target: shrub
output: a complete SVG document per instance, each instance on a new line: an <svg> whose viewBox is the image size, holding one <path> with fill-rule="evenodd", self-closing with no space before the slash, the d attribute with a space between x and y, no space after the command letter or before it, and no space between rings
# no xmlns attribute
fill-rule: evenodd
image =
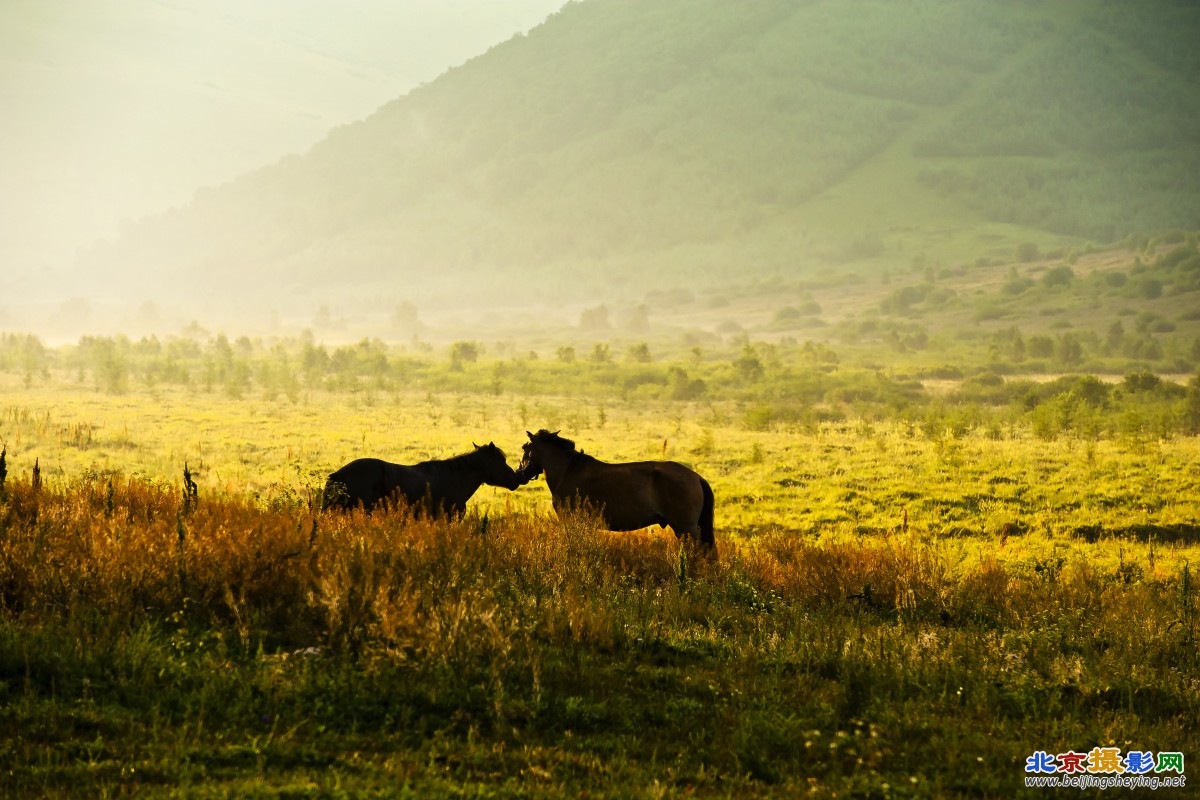
<svg viewBox="0 0 1200 800"><path fill-rule="evenodd" d="M1157 390L1162 384L1161 378L1154 374L1144 370L1126 375L1121 385L1124 390L1133 393L1138 393L1151 392Z"/></svg>
<svg viewBox="0 0 1200 800"><path fill-rule="evenodd" d="M707 386L704 380L690 378L685 370L677 366L673 366L668 369L667 378L668 392L671 399L683 401L695 400L703 396L707 390Z"/></svg>
<svg viewBox="0 0 1200 800"><path fill-rule="evenodd" d="M450 351L450 355L451 369L462 370L464 363L474 363L478 360L482 347L477 342L467 341L457 341L452 344Z"/></svg>
<svg viewBox="0 0 1200 800"><path fill-rule="evenodd" d="M759 405L748 408L743 415L743 427L751 431L765 431L770 429L771 425L775 418L774 410L769 406L763 405Z"/></svg>
<svg viewBox="0 0 1200 800"><path fill-rule="evenodd" d="M1157 279L1149 276L1140 276L1132 285L1132 289L1134 296L1146 299L1156 299L1162 296L1163 292L1163 282Z"/></svg>
<svg viewBox="0 0 1200 800"><path fill-rule="evenodd" d="M634 363L649 363L651 360L651 354L648 343L641 342L629 346L626 353L627 360Z"/></svg>
<svg viewBox="0 0 1200 800"><path fill-rule="evenodd" d="M1015 254L1016 260L1023 263L1028 263L1037 260L1039 256L1039 249L1037 244L1032 242L1023 242L1016 247Z"/></svg>
<svg viewBox="0 0 1200 800"><path fill-rule="evenodd" d="M1028 350L1031 357L1036 358L1050 358L1054 353L1054 341L1050 337L1038 335L1030 337L1028 343Z"/></svg>
<svg viewBox="0 0 1200 800"><path fill-rule="evenodd" d="M1046 288L1065 287L1071 285L1076 276L1073 270L1068 266L1058 266L1050 269L1042 276L1041 282Z"/></svg>

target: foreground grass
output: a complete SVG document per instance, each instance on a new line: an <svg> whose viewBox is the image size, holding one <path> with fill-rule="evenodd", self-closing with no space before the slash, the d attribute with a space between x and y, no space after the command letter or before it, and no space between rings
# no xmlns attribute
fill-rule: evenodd
<svg viewBox="0 0 1200 800"><path fill-rule="evenodd" d="M1196 595L1192 570L1125 560L1107 567L1075 549L1029 568L915 532L817 538L764 533L753 540L725 539L715 561L681 550L671 534L608 535L585 516L564 521L528 511L436 523L396 514L324 516L299 499L202 498L195 510L182 507L176 486L110 473L44 486L10 478L0 512L0 773L10 796L280 796L792 796L805 793L882 797L1010 796L1020 790L1025 758L1036 749L1085 751L1096 745L1195 753L1200 742Z"/></svg>

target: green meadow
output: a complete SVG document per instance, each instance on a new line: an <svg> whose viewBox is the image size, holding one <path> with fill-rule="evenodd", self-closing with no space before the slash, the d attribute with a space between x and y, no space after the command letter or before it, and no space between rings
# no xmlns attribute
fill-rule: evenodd
<svg viewBox="0 0 1200 800"><path fill-rule="evenodd" d="M94 339L57 349L10 337L0 416L6 475L0 505L0 769L9 796L340 797L1012 796L1023 791L1026 760L1035 752L1196 752L1200 441L1195 436L1200 380L1166 380L1144 370L1102 380L1086 374L996 379L993 369L958 377L886 376L812 343L709 346L706 352L654 342L658 358L575 346L576 354L461 342L440 353L363 343L332 348L301 339L272 345L217 337L204 342ZM557 518L542 479L511 493L483 486L462 520L416 520L402 510L368 516L320 511L324 475L354 457L373 454L404 463L465 453L473 442L496 441L516 466L526 430L559 429L603 460L678 459L706 476L716 492L717 557L692 552L666 530L611 534L586 515ZM184 469L198 486L194 501L184 494Z"/></svg>

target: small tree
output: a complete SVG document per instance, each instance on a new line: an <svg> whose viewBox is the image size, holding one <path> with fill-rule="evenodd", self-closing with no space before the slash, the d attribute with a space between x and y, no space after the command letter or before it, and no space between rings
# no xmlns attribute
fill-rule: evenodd
<svg viewBox="0 0 1200 800"><path fill-rule="evenodd" d="M452 344L450 352L451 369L460 371L465 363L473 363L477 361L480 353L480 346L478 343L469 341L459 341Z"/></svg>
<svg viewBox="0 0 1200 800"><path fill-rule="evenodd" d="M1017 246L1015 256L1018 261L1024 263L1028 263L1036 260L1039 256L1039 249L1036 243L1030 242L1023 242Z"/></svg>
<svg viewBox="0 0 1200 800"><path fill-rule="evenodd" d="M1042 283L1046 288L1063 287L1069 286L1076 277L1074 271L1068 266L1056 266L1045 273L1042 278Z"/></svg>
<svg viewBox="0 0 1200 800"><path fill-rule="evenodd" d="M1030 338L1029 343L1029 354L1034 358L1047 358L1053 355L1054 351L1054 340L1047 336L1038 335Z"/></svg>
<svg viewBox="0 0 1200 800"><path fill-rule="evenodd" d="M608 308L604 305L597 306L599 307L584 310L581 314L580 319L580 327L585 330L602 330L610 328L609 313Z"/></svg>
<svg viewBox="0 0 1200 800"><path fill-rule="evenodd" d="M1189 382L1183 416L1184 428L1189 435L1200 435L1200 372ZM0 454L0 470L3 468L2 454ZM0 472L0 485L2 485L2 470Z"/></svg>
<svg viewBox="0 0 1200 800"><path fill-rule="evenodd" d="M636 363L647 363L651 361L651 355L648 343L642 342L629 346L626 356L629 361Z"/></svg>
<svg viewBox="0 0 1200 800"><path fill-rule="evenodd" d="M195 509L198 501L198 487L194 480L190 471L189 465L185 462L185 466L183 475L184 479L183 498L183 508L185 512L189 512Z"/></svg>
<svg viewBox="0 0 1200 800"><path fill-rule="evenodd" d="M743 348L741 355L735 360L734 364L737 370L743 379L749 381L755 381L762 377L764 370L763 365L752 345L746 344Z"/></svg>
<svg viewBox="0 0 1200 800"><path fill-rule="evenodd" d="M1067 367L1073 368L1082 363L1084 356L1083 344L1077 334L1067 333L1060 336L1055 344L1055 354L1060 362Z"/></svg>

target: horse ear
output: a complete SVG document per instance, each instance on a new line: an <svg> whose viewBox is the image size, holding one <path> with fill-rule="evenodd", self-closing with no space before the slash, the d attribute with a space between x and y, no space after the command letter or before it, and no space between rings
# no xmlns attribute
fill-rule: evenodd
<svg viewBox="0 0 1200 800"><path fill-rule="evenodd" d="M553 434L553 435L557 436L560 434L561 430L560 428L560 430L556 430Z"/></svg>
<svg viewBox="0 0 1200 800"><path fill-rule="evenodd" d="M478 449L481 447L473 441L472 440L472 444L473 448Z"/></svg>
<svg viewBox="0 0 1200 800"><path fill-rule="evenodd" d="M534 434L533 434L527 430L526 432L529 439L531 440L534 438Z"/></svg>

